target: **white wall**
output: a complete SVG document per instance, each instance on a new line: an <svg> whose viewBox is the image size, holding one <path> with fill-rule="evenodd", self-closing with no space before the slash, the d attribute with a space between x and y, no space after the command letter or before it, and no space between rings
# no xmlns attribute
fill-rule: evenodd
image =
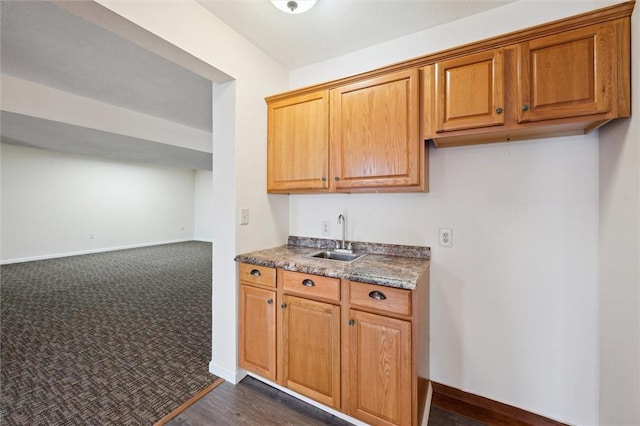
<svg viewBox="0 0 640 426"><path fill-rule="evenodd" d="M211 219L213 216L213 173L209 171L195 170L194 211L194 239L197 240L211 242L213 239L213 231L212 227L213 223Z"/></svg>
<svg viewBox="0 0 640 426"><path fill-rule="evenodd" d="M597 417L597 185L597 136L586 136L481 146L431 150L431 190L428 194L300 196L291 196L291 235L320 236L321 220L332 220L333 237L339 237L339 226L334 222L340 212L346 213L349 226L348 238L354 240L432 246L431 285L431 380L556 418L580 424L594 424ZM439 227L453 228L453 248L440 248L437 241Z"/></svg>
<svg viewBox="0 0 640 426"><path fill-rule="evenodd" d="M640 425L640 145L640 65L640 13L636 7L632 19L632 95L633 117L608 124L600 132L600 317L600 425Z"/></svg>
<svg viewBox="0 0 640 426"><path fill-rule="evenodd" d="M1 145L2 200L1 257L3 263L26 260L194 239L194 170L174 169L135 163L123 163L12 145Z"/></svg>
<svg viewBox="0 0 640 426"><path fill-rule="evenodd" d="M333 237L338 237L337 214L345 212L349 221L349 239L432 246L431 275L431 379L439 382L569 423L597 424L599 420L598 247L598 147L598 132L589 135L502 144L430 150L430 192L426 194L297 196L290 197L290 234L319 237L321 220L333 220ZM544 9L534 2L521 1L462 20L291 72L291 88L301 87L369 69L601 7L613 2L556 2ZM440 226L453 228L453 249L439 248L436 240Z"/></svg>

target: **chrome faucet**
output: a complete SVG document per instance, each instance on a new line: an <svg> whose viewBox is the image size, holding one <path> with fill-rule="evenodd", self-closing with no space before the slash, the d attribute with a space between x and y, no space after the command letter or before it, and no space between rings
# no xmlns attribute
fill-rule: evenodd
<svg viewBox="0 0 640 426"><path fill-rule="evenodd" d="M346 219L344 215L340 214L338 217L338 224L342 224L342 240L340 241L336 241L336 251L352 252L351 248L351 244L349 243L347 248L346 237Z"/></svg>

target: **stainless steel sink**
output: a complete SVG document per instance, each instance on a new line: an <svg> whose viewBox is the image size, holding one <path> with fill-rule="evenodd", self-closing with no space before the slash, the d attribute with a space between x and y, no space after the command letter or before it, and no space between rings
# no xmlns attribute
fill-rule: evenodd
<svg viewBox="0 0 640 426"><path fill-rule="evenodd" d="M310 257L347 262L353 261L364 256L364 253L353 253L334 251L329 250L325 251L321 251L308 256Z"/></svg>

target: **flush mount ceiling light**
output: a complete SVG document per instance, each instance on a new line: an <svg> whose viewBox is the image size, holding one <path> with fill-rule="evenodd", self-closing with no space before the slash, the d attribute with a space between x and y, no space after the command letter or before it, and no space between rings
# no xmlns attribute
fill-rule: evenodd
<svg viewBox="0 0 640 426"><path fill-rule="evenodd" d="M309 10L316 4L317 0L271 0L275 7L284 12L290 14L300 14L305 12Z"/></svg>

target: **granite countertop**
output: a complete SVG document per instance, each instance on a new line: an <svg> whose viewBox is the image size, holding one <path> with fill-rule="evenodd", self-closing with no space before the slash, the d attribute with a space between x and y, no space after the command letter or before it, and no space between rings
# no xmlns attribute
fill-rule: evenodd
<svg viewBox="0 0 640 426"><path fill-rule="evenodd" d="M321 250L334 249L334 240L290 236L287 245L238 255L234 259L240 262L292 271L345 279L391 287L414 290L420 277L428 269L430 256L430 248L426 247L371 243L363 242L352 242L354 252L367 254L352 262L346 262L308 257Z"/></svg>

